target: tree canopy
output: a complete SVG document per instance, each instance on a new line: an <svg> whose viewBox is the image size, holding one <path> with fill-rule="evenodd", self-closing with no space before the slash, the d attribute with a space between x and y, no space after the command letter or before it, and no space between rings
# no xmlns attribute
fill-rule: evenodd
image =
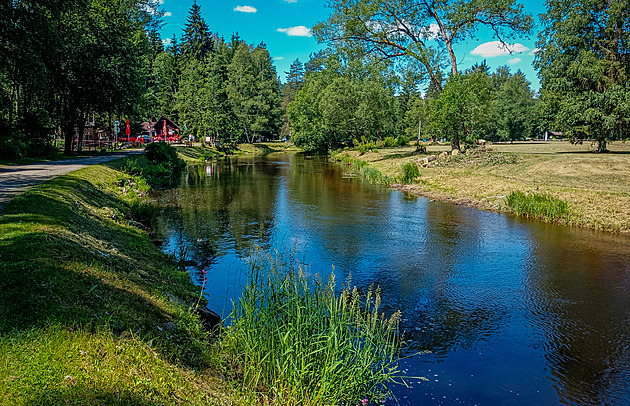
<svg viewBox="0 0 630 406"><path fill-rule="evenodd" d="M630 4L625 0L596 1L592 0L574 0L570 1L548 0L548 12L542 16L545 29L541 34L538 45L540 49L537 54L536 65L540 72L542 91L542 111L554 111L552 123L574 142L580 142L585 139L594 139L600 152L607 151L607 142L627 138L630 130L630 83L627 78L630 73Z"/></svg>

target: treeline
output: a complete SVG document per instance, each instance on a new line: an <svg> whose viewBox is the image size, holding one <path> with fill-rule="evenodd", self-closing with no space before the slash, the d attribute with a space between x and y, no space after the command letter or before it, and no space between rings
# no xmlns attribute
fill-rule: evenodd
<svg viewBox="0 0 630 406"><path fill-rule="evenodd" d="M139 123L165 114L175 120L184 130L198 137L212 136L226 142L252 141L256 138L278 135L281 123L280 85L268 51L263 43L255 47L247 44L235 34L229 42L209 30L196 3L191 7L186 26L179 43L174 39L166 49L159 34L161 20L158 0L18 0L0 3L0 124L0 158L15 158L46 155L53 152L52 138L55 134L64 138L65 153L70 153L75 143L80 148L86 123L94 123L95 127L110 128L113 120L129 118L137 126L131 131L140 133Z"/></svg>
<svg viewBox="0 0 630 406"><path fill-rule="evenodd" d="M264 42L254 47L239 38L237 34L228 42L216 34L212 34L201 15L199 5L194 3L190 10L180 44L175 37L170 42L170 46L158 53L152 63L148 94L151 110L165 113L174 119L186 131L200 138L210 136L223 142L251 142L263 138L276 138L281 124L280 84L269 53Z"/></svg>
<svg viewBox="0 0 630 406"><path fill-rule="evenodd" d="M81 134L88 117L104 117L128 115L139 109L146 86L147 68L152 46L157 40L157 21L154 15L158 0L16 0L0 2L0 127L0 155L9 158L47 154L52 148L50 141L52 132L59 131L66 141L66 153L70 149L76 130Z"/></svg>
<svg viewBox="0 0 630 406"><path fill-rule="evenodd" d="M573 142L596 141L598 151L605 151L608 142L628 138L630 133L630 3L626 0L600 2L593 0L547 1L547 14L541 16L544 28L537 45L536 64L541 80L541 94L533 94L528 82L520 71L513 74L504 66L491 73L485 63L463 71L459 69L454 47L457 43L470 40L481 27L488 27L507 48L506 40L531 33L534 21L515 0L469 2L418 2L394 0L332 0L328 3L333 12L328 18L313 29L319 40L328 43L331 56L326 58L323 71L305 77L304 84L287 110L296 143L308 149L328 149L356 143L368 143L383 137L404 134L410 137L417 136L421 124L420 138L448 140L454 150L460 148L460 142L472 143L481 138L492 141L521 139L539 136L547 130L559 131Z"/></svg>
<svg viewBox="0 0 630 406"><path fill-rule="evenodd" d="M388 63L366 59L343 58L337 53L312 55L306 66L313 67L301 75L290 74L303 64L298 60L293 63L286 85L297 90L287 108L293 142L306 150L322 150L380 142L391 146L407 144L411 139L454 140L472 143L481 138L491 141L513 141L539 135L544 124L540 122L536 107L537 100L522 72L511 73L507 66L501 67L492 73L484 62L466 71L437 82L441 91L433 83L423 89L423 77L412 71L398 72ZM285 100L291 92L283 92Z"/></svg>

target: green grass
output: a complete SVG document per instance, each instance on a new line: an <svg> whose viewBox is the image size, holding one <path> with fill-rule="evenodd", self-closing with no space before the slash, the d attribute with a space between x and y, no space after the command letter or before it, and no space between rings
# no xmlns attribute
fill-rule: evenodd
<svg viewBox="0 0 630 406"><path fill-rule="evenodd" d="M346 170L351 173L356 174L364 178L373 184L384 185L388 185L393 182L393 178L370 166L363 160L351 158L346 155L341 155L333 154L332 159L340 162L346 166Z"/></svg>
<svg viewBox="0 0 630 406"><path fill-rule="evenodd" d="M507 205L512 208L517 215L521 215L555 221L564 218L567 213L568 208L568 204L564 201L548 194L532 193L526 194L521 191L514 191L506 199Z"/></svg>
<svg viewBox="0 0 630 406"><path fill-rule="evenodd" d="M312 284L291 261L273 262L268 270L258 263L255 276L235 310L233 327L217 336L205 330L193 309L200 297L200 290L176 264L149 241L147 228L156 210L144 199L150 189L145 179L125 173L121 168L141 168L148 163L144 157L134 157L70 173L34 188L10 201L0 215L0 405L194 405L271 403L289 405L355 404L363 398L376 402L397 373L397 315L387 321L379 313L379 291L371 290L363 297L355 290L346 289L337 297L333 282Z"/></svg>
<svg viewBox="0 0 630 406"><path fill-rule="evenodd" d="M399 178L401 182L406 184L411 183L420 176L420 172L418 166L415 162L406 162L401 167L401 174Z"/></svg>
<svg viewBox="0 0 630 406"><path fill-rule="evenodd" d="M216 350L208 340L209 336L190 307L198 298L199 290L192 283L188 274L178 270L171 260L151 243L141 222L152 214L141 200L147 191L146 183L140 178L121 173L122 161L95 166L54 179L19 196L7 204L0 216L0 404L205 404L223 401L212 393L228 394L221 397L231 402L239 401L212 372L216 365Z"/></svg>
<svg viewBox="0 0 630 406"><path fill-rule="evenodd" d="M378 289L370 289L362 295L355 289L344 288L337 296L334 278L324 281L306 276L303 268L281 257L270 258L265 262L259 260L251 265L250 283L246 287L231 316L235 320L221 340L228 354L232 354L230 370L238 374L238 379L244 382L244 389L258 391L267 402L282 405L354 405L367 398L371 405L380 402L387 392L386 384L393 382L399 373L397 359L398 344L397 329L399 313L387 319L380 313L380 294Z"/></svg>

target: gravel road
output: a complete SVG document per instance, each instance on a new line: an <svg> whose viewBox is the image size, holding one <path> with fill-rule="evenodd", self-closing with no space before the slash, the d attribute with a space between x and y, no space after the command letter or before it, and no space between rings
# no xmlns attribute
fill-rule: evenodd
<svg viewBox="0 0 630 406"><path fill-rule="evenodd" d="M90 165L98 164L125 157L130 155L142 153L142 150L124 150L118 152L97 156L36 163L12 166L0 166L0 212L4 207L4 205L14 197L31 187L58 176L66 174L70 172L84 168Z"/></svg>

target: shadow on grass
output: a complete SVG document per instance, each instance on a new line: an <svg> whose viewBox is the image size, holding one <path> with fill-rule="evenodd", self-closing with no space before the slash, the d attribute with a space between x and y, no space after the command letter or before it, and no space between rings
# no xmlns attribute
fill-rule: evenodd
<svg viewBox="0 0 630 406"><path fill-rule="evenodd" d="M148 341L155 339L165 344L161 348L184 365L195 365L199 358L193 345L182 351L181 342L194 341L184 325L190 320L166 298L173 295L186 303L193 303L198 294L188 275L177 270L163 253L157 250L143 232L129 225L126 215L128 211L127 204L113 194L107 193L79 176L69 175L55 179L19 196L9 203L0 217L0 334L58 324L72 328L79 327L91 330L104 327L116 335L131 330ZM173 321L176 326L167 330L164 325Z"/></svg>
<svg viewBox="0 0 630 406"><path fill-rule="evenodd" d="M34 399L30 404L34 406L67 405L114 405L137 406L148 406L156 404L155 400L151 400L150 396L144 397L137 394L126 392L119 393L114 391L107 392L105 391L96 391L92 388L84 386L73 386L70 382L66 388L49 390L42 394L39 399Z"/></svg>

